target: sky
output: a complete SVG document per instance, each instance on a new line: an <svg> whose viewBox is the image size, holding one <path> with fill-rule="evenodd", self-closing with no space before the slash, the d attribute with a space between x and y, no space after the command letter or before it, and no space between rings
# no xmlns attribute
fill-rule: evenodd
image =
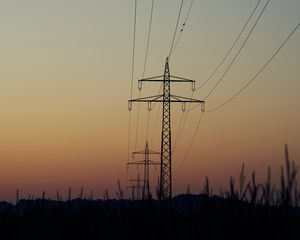
<svg viewBox="0 0 300 240"><path fill-rule="evenodd" d="M48 197L55 197L56 191L66 198L69 185L75 198L80 192L80 186L84 186L87 196L92 189L96 198L101 198L107 188L113 198L119 178L122 186L126 188L128 179L133 179L141 169L130 168L127 174L126 165L128 158L128 114L127 103L132 86L133 97L138 97L137 80L142 77L146 48L151 1L138 0L137 11L134 77L131 87L131 80L134 7L134 0L29 0L25 1L1 0L0 5L0 112L1 116L0 133L0 199L14 202L16 189L19 188L21 197L26 199L29 194L39 197L45 190ZM195 194L202 190L205 176L209 176L214 192L227 188L229 176L237 177L243 161L249 178L251 171L255 170L259 181L265 181L268 166L272 167L274 183L278 184L280 165L284 163L284 144L289 144L290 158L300 165L300 113L299 109L300 97L298 92L300 88L300 34L298 30L262 74L235 100L214 112L205 113L192 146L186 159L182 162L189 146L201 113L199 107L189 113L183 132L174 151L173 160L174 194L185 192L188 184ZM181 37L172 54L170 61L171 74L196 80L196 86L200 86L214 70L231 46L256 4L256 0L195 0ZM222 103L247 83L276 50L299 22L300 0L271 0L252 34L225 78L206 101L206 108L210 109ZM163 74L164 62L170 50L181 0L155 0L145 78ZM147 107L141 103L138 128L136 129L138 106L134 105L131 114L130 145L129 152L143 149L146 141ZM157 104L150 113L149 132L149 147L159 152L161 127L159 109ZM237 47L217 73L205 87L194 93L194 98L203 99L222 74L237 51ZM172 137L174 143L182 113L181 105L172 105ZM144 83L141 96L156 95L159 89L159 85ZM175 94L191 97L190 85L178 84L172 88ZM184 0L178 32L187 13L190 1ZM151 183L156 184L159 170L153 168ZM266 1L262 1L250 24L252 25ZM238 45L239 47L251 27L248 26Z"/></svg>

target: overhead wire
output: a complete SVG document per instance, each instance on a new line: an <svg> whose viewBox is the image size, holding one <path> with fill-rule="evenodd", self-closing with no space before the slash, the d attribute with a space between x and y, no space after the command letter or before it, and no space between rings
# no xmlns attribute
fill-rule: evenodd
<svg viewBox="0 0 300 240"><path fill-rule="evenodd" d="M134 9L134 15L133 30L133 34L132 51L132 56L131 77L130 94L130 99L132 99L133 95L133 84L134 76L135 58L135 51L136 33L136 25L137 7L137 0L135 0ZM129 119L128 136L128 162L130 158L130 149L131 131L131 111L129 111Z"/></svg>
<svg viewBox="0 0 300 240"><path fill-rule="evenodd" d="M279 47L271 56L268 60L245 85L231 97L228 99L223 103L213 108L206 111L207 112L211 112L215 111L219 109L233 100L239 95L255 80L264 70L271 62L281 50L284 46L298 29L300 25L300 23L299 22L296 26L284 41Z"/></svg>
<svg viewBox="0 0 300 240"><path fill-rule="evenodd" d="M177 46L179 41L180 41L182 34L187 22L188 18L189 18L192 7L194 0L191 0L187 13L187 14L184 20L178 37L172 50L173 51L175 50ZM175 140L175 142L172 148L172 154L174 153L178 143L179 138L178 138L183 121L184 116L184 112L182 112L182 113L178 128L177 129ZM175 34L174 35L176 38ZM176 30L177 32L177 29Z"/></svg>
<svg viewBox="0 0 300 240"><path fill-rule="evenodd" d="M134 14L133 29L133 33L132 52L132 61L131 74L131 78L130 95L130 99L132 99L133 95L133 88L134 72L135 62L135 58L136 32L136 27L137 9L137 0L135 0L134 7ZM128 154L127 159L127 163L129 163L130 159L130 153L131 135L131 111L129 111L129 116L128 125L129 123L128 130L128 144L127 148ZM129 170L127 166L127 183L128 181L128 170ZM128 195L128 192L127 193Z"/></svg>
<svg viewBox="0 0 300 240"><path fill-rule="evenodd" d="M183 112L180 122L182 122L181 124L181 128L180 126L177 130L175 141L175 144L174 144L172 152L176 152L174 151L176 150L182 135L184 128L185 125L188 117L189 112L187 111L185 112Z"/></svg>
<svg viewBox="0 0 300 240"><path fill-rule="evenodd" d="M198 90L206 84L214 75L224 63L227 58L232 51L235 46L252 18L258 7L261 1L262 0L258 0L255 6L243 27L242 28L234 42L223 58L222 60L206 81L199 87L195 90ZM240 47L238 51L235 55L233 59L221 77L215 85L204 99L205 100L207 99L216 88L223 79L239 55L252 33L257 24L265 10L270 0L268 0L264 6L258 17L249 32L247 36ZM188 109L184 118L183 121L181 129L179 129L179 131L177 143L178 145L179 140L181 137L189 112L194 109L201 105L199 104L191 108L190 109L191 104L189 104ZM195 138L192 138L190 146L192 146L194 139ZM194 93L194 91L191 96L192 99ZM200 118L201 120L202 118L202 112ZM196 131L198 131L198 127L197 125ZM188 153L189 151L189 147L187 151ZM186 156L188 155L187 153Z"/></svg>
<svg viewBox="0 0 300 240"><path fill-rule="evenodd" d="M148 30L148 34L146 48L142 75L142 79L144 78L145 74L148 57L149 48L151 32L152 23L154 4L154 0L152 0L151 7L149 25ZM135 143L134 148L136 152L136 150L138 139L139 128L140 112L140 102L138 102L137 118L136 129ZM150 114L148 114L147 119L146 136L148 135L147 131L148 131L150 118ZM139 90L139 94L138 98L142 97L141 96L141 90ZM147 139L146 140L147 142Z"/></svg>
<svg viewBox="0 0 300 240"><path fill-rule="evenodd" d="M270 1L271 0L268 0L264 6L262 10L259 15L254 24L247 35L245 39L240 47L232 60L224 72L214 86L204 98L205 101L215 90L224 78L230 69L237 58L247 42L256 26L268 5Z"/></svg>
<svg viewBox="0 0 300 240"><path fill-rule="evenodd" d="M217 110L225 105L230 102L240 94L257 78L272 61L276 56L282 49L285 45L295 33L298 29L300 25L300 21L291 32L288 36L278 48L271 56L268 60L256 73L239 91L230 98L223 103L219 105L218 106L206 111L207 113L212 112ZM203 115L203 113L202 113L199 120L195 131L189 146L186 154L182 161L178 166L176 169L177 170L183 163L186 159L189 153L195 139L195 137L199 128Z"/></svg>
<svg viewBox="0 0 300 240"><path fill-rule="evenodd" d="M181 0L181 2L177 19L176 24L175 31L174 29L174 34L173 36L171 45L170 50L168 57L170 58L171 55L173 50L174 44L174 42L176 37L178 26L180 19L181 14L184 1L185 0ZM159 112L160 108L159 108L157 112L154 128L155 129L156 129L158 121ZM146 138L147 138L149 129L149 120L147 120L146 134ZM162 83L158 92L158 96L159 95L162 89L163 84ZM152 140L154 137L154 132L156 131L153 131L151 138ZM154 101L153 108L156 103ZM150 117L150 113L148 116Z"/></svg>
<svg viewBox="0 0 300 240"><path fill-rule="evenodd" d="M148 139L148 135L149 127L150 119L150 115L151 111L148 110L147 117L146 131L145 136L145 140L147 143Z"/></svg>
<svg viewBox="0 0 300 240"><path fill-rule="evenodd" d="M234 48L242 35L244 31L248 25L253 16L257 9L261 1L262 0L258 0L255 6L250 15L245 23L242 28L232 45L227 52L223 58L212 73L209 76L200 86L195 89L198 90L208 83L216 73L219 69L224 63L227 58Z"/></svg>
<svg viewBox="0 0 300 240"><path fill-rule="evenodd" d="M185 113L183 110L182 112L178 126L175 137L175 142L173 146L172 147L172 154L174 153L177 147L179 139L180 130L183 123L184 117L185 116L184 113Z"/></svg>
<svg viewBox="0 0 300 240"><path fill-rule="evenodd" d="M241 30L237 36L235 40L225 55L215 69L204 82L195 90L198 90L204 86L216 73L223 64L238 42L245 30L253 16L257 9L261 1L262 0L258 0L254 8L247 19ZM175 151L177 145L181 137L189 112L201 105L197 104L191 108L191 104L189 104L184 117L183 118L184 112L182 115L180 122L181 124L177 131L175 140L175 144L173 148L173 151ZM186 18L187 19L193 2L192 1ZM193 92L191 96L191 98L193 98L194 92Z"/></svg>
<svg viewBox="0 0 300 240"><path fill-rule="evenodd" d="M137 149L138 135L139 131L139 127L140 111L140 102L138 102L137 105L137 114L136 125L135 138L134 147L134 151L138 150ZM141 96L141 91L139 91L138 98L142 97Z"/></svg>
<svg viewBox="0 0 300 240"><path fill-rule="evenodd" d="M177 33L178 26L182 10L184 0L181 0L181 2L178 15L176 25L174 32L174 35L173 36L171 45L168 57L170 58L168 59L170 59L173 49L174 43Z"/></svg>
<svg viewBox="0 0 300 240"><path fill-rule="evenodd" d="M145 56L143 69L142 78L143 80L145 73L146 67L148 56L149 47L150 41L151 32L152 24L153 14L154 4L154 0L152 0L151 8L150 17L149 23L148 34L146 47L146 51Z"/></svg>
<svg viewBox="0 0 300 240"><path fill-rule="evenodd" d="M176 41L174 46L173 51L175 50L177 46L179 41L180 41L182 34L187 23L188 18L190 14L194 0L191 0L187 14L185 19L183 23L178 37Z"/></svg>
<svg viewBox="0 0 300 240"><path fill-rule="evenodd" d="M154 5L154 0L152 0L150 16L148 32L147 42L146 49L144 64L142 76L142 80L144 78L145 74L146 67L148 56L149 47L150 43L151 30L152 26L153 13ZM145 137L145 141L149 140L148 139L148 135L150 119L150 111L148 111L147 118L146 132Z"/></svg>
<svg viewBox="0 0 300 240"><path fill-rule="evenodd" d="M175 50L177 46L179 41L180 41L183 31L187 23L187 21L189 17L192 7L194 0L191 0L187 13L187 14L184 20L178 37L174 46L173 51ZM180 120L179 125L176 132L175 142L172 148L172 154L174 153L176 149L180 138L178 137L180 136L182 132L181 133L181 128L184 121L183 122L185 112L183 111L181 115L181 116Z"/></svg>
<svg viewBox="0 0 300 240"><path fill-rule="evenodd" d="M173 36L171 45L169 55L169 59L172 53L175 48L176 44L177 45L180 38L180 37L177 39L175 47L174 45L175 39L177 34L178 26L180 19L182 11L184 0L182 0L179 9L179 11L176 23L176 28L175 26L174 34ZM181 36L183 29L186 24L188 17L189 17L192 6L194 0L192 0L189 7L188 12L183 24L183 27L180 32L181 32L180 35ZM154 128L156 129L158 120L159 110L158 108L158 110L155 122ZM149 119L147 121L146 134L146 138L147 140L149 125ZM158 92L158 96L160 93L162 88L162 84ZM156 131L153 131L152 136L151 138L153 139L154 135L153 133ZM148 117L150 117L150 113L148 113ZM155 104L156 103L154 103L153 108Z"/></svg>
<svg viewBox="0 0 300 240"><path fill-rule="evenodd" d="M134 16L133 31L133 35L132 52L132 60L131 77L131 83L130 98L132 98L133 94L133 85L134 75L135 59L135 52L136 36L136 26L137 10L137 0L135 0L134 11Z"/></svg>
<svg viewBox="0 0 300 240"><path fill-rule="evenodd" d="M160 103L156 114L156 116L154 126L154 128L152 132L152 133L150 140L151 138L151 142L154 138L158 123L159 115L161 109L161 105ZM162 83L159 90L159 94L161 92L162 88ZM153 106L155 104L154 102Z"/></svg>
<svg viewBox="0 0 300 240"><path fill-rule="evenodd" d="M193 135L190 143L184 156L182 160L175 169L174 171L176 172L182 165L186 160L188 156L193 144L195 139L201 123L204 115L204 111L203 113L202 111L199 119L197 123L196 129Z"/></svg>

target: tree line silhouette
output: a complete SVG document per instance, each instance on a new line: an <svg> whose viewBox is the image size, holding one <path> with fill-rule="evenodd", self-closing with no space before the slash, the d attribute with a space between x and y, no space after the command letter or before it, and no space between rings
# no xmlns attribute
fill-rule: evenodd
<svg viewBox="0 0 300 240"><path fill-rule="evenodd" d="M271 239L287 239L297 236L300 220L299 195L296 178L298 170L294 162L290 162L287 145L285 148L285 166L281 166L280 187L276 188L271 182L271 168L268 169L265 183L257 183L255 172L251 173L251 179L246 182L245 167L243 163L239 176L238 185L233 177L230 178L228 191L213 196L207 176L201 194L191 194L187 188L187 194L182 194L168 200L161 201L149 198L143 200L131 199L124 199L124 193L118 180L117 199L110 199L107 189L102 200L93 200L93 193L87 200L83 195L83 187L78 198L71 200L71 189L69 189L69 198L65 202L57 194L57 200L45 199L45 192L40 199L18 199L15 205L4 202L0 202L0 223L2 239L19 239L23 238L36 239L140 239L158 239L162 238L171 239L249 239L261 238Z"/></svg>

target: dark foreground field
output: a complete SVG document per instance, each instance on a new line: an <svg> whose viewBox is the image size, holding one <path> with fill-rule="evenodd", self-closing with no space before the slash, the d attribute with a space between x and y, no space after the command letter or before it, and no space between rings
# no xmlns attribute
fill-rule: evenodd
<svg viewBox="0 0 300 240"><path fill-rule="evenodd" d="M178 195L170 201L158 201L152 200L138 201L122 200L92 201L76 199L71 201L29 200L21 200L16 206L2 202L0 206L0 219L1 239L159 239L163 238L168 239L285 239L298 239L300 224L300 208L281 206L273 207L265 205L256 205L231 198L211 197L207 195Z"/></svg>
<svg viewBox="0 0 300 240"><path fill-rule="evenodd" d="M150 194L148 200L123 200L124 193L118 180L118 200L109 200L108 190L104 196L106 200L83 200L83 187L79 199L61 201L58 193L57 201L47 200L43 191L43 199L19 200L19 190L17 190L16 206L5 202L0 202L0 239L90 239L178 239L261 239L299 239L300 230L300 192L298 187L297 178L298 169L295 164L289 160L288 149L285 145L285 166L281 166L280 184L277 188L271 181L271 167L267 168L267 176L264 183L257 183L255 171L251 173L251 178L247 180L245 173L245 167L243 163L237 182L232 176L230 178L228 191L220 191L220 196L213 196L208 178L206 178L202 193L198 195L187 194L178 196L166 201L152 200ZM68 199L71 199L71 189L70 187ZM136 199L133 193L130 199Z"/></svg>

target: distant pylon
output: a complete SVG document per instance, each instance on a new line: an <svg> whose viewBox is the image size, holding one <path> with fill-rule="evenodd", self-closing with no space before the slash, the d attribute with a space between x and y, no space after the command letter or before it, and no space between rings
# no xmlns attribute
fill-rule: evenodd
<svg viewBox="0 0 300 240"><path fill-rule="evenodd" d="M160 190L159 199L165 199L172 198L172 176L171 135L171 103L177 102L178 103L182 103L182 110L185 111L185 103L201 103L201 110L204 111L205 102L200 100L178 96L171 94L171 83L179 83L188 82L192 84L192 90L195 91L195 82L196 81L180 77L172 76L171 77L169 67L169 60L167 57L166 59L164 71L164 75L159 76L150 78L142 79L138 81L138 87L141 91L143 82L159 82L163 83L163 91L162 95L151 96L142 98L132 99L128 101L130 111L132 108L132 102L148 102L148 109L151 110L151 104L154 102L160 102L163 104L162 115L162 125L161 148L161 157L160 180Z"/></svg>
<svg viewBox="0 0 300 240"><path fill-rule="evenodd" d="M126 188L131 188L132 190L132 200L139 200L141 199L140 195L142 194L140 194L142 187L143 189L143 185L141 183L140 174L138 174L137 179L133 179L129 180L131 185ZM136 198L135 195L135 190L136 192Z"/></svg>
<svg viewBox="0 0 300 240"><path fill-rule="evenodd" d="M137 151L132 153L133 157L135 155L141 154L144 155L144 159L143 160L135 161L127 163L127 165L143 165L144 167L144 171L143 188L142 195L143 199L149 198L151 194L150 187L150 165L158 165L161 163L154 161L150 160L149 154L161 154L158 152L156 152L149 149L148 141L146 141L145 149L141 151Z"/></svg>

